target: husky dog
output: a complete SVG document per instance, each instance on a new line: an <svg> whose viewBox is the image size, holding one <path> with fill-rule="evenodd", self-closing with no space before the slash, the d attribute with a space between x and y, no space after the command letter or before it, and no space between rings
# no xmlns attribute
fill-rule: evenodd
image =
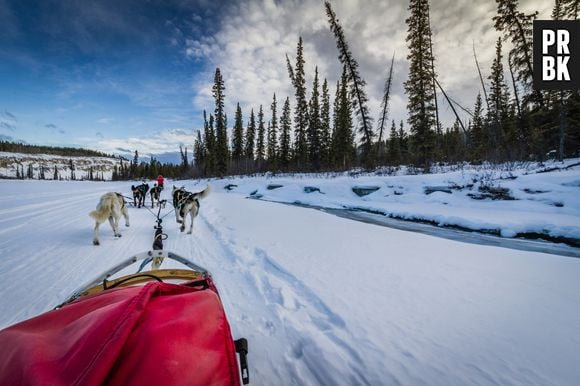
<svg viewBox="0 0 580 386"><path fill-rule="evenodd" d="M131 189L133 193L134 205L135 206L139 208L143 205L144 207L145 203L145 198L146 194L149 189L149 185L144 182L140 185L136 186L131 185Z"/></svg>
<svg viewBox="0 0 580 386"><path fill-rule="evenodd" d="M104 194L100 199L100 200L95 211L91 211L89 215L95 219L95 223L93 243L95 246L100 244L98 237L98 231L100 224L108 219L114 233L114 237L121 237L118 228L119 218L123 215L125 219L125 226L129 227L129 220L128 211L123 197L120 193L110 192Z"/></svg>
<svg viewBox="0 0 580 386"><path fill-rule="evenodd" d="M172 193L173 201L173 205L175 209L177 223L181 224L180 230L183 232L186 226L186 216L189 212L191 219L191 223L189 229L188 234L192 233L194 219L197 215L200 207L199 200L204 198L210 193L210 186L208 185L205 189L196 193L187 192L184 187L176 188L178 187L173 186Z"/></svg>
<svg viewBox="0 0 580 386"><path fill-rule="evenodd" d="M156 201L157 201L157 205L160 205L160 194L163 189L162 187L157 185L158 184L154 184L150 191L151 201L151 208L154 208L155 202Z"/></svg>

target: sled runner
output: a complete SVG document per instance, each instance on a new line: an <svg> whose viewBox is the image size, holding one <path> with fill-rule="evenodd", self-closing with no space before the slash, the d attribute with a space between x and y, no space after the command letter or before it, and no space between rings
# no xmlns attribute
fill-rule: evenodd
<svg viewBox="0 0 580 386"><path fill-rule="evenodd" d="M207 270L176 254L163 250L163 233L158 212L153 250L132 256L77 290L63 303L53 310L0 331L0 385L237 385L249 383L247 360L248 345L245 339L233 340L229 324L217 290L210 274ZM178 262L185 267L160 269L162 262ZM142 271L150 262L153 269ZM132 273L140 263L139 272Z"/></svg>

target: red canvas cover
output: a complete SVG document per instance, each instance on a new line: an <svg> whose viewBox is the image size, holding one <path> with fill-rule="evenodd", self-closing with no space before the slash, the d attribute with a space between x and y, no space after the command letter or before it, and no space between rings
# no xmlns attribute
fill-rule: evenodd
<svg viewBox="0 0 580 386"><path fill-rule="evenodd" d="M220 299L210 279L207 279L210 289L156 282L145 285L111 290L72 303L58 310L52 311L0 331L0 385L240 385L238 365L230 329Z"/></svg>

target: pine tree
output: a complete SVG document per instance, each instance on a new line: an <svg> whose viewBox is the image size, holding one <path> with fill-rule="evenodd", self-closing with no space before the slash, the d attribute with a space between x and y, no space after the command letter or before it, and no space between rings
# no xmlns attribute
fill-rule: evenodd
<svg viewBox="0 0 580 386"><path fill-rule="evenodd" d="M287 170L290 164L291 150L290 138L291 124L292 126L291 117L291 111L289 98L286 98L283 108L280 123L281 134L280 137L280 151L279 156L280 166L285 170Z"/></svg>
<svg viewBox="0 0 580 386"><path fill-rule="evenodd" d="M373 153L373 141L375 135L372 126L372 119L367 108L368 100L365 89L366 83L359 74L358 67L358 63L354 58L349 48L343 31L329 2L325 1L326 12L329 19L330 27L336 39L339 52L339 60L347 70L347 75L350 88L350 95L355 108L355 112L359 119L359 133L362 134L362 160L367 168L372 168L375 163L375 157Z"/></svg>
<svg viewBox="0 0 580 386"><path fill-rule="evenodd" d="M409 9L410 15L406 22L408 26L408 34L406 39L409 47L409 76L404 85L408 98L407 106L409 115L408 121L412 135L412 142L417 162L426 169L433 159L435 138L433 130L435 123L435 97L432 85L433 77L433 59L430 48L431 40L431 30L429 24L429 5L428 0L410 0Z"/></svg>
<svg viewBox="0 0 580 386"><path fill-rule="evenodd" d="M272 119L270 124L268 128L268 135L267 156L268 162L272 171L276 168L276 162L278 150L277 137L278 126L277 109L277 105L276 96L274 93L273 100L271 106Z"/></svg>
<svg viewBox="0 0 580 386"><path fill-rule="evenodd" d="M264 116L262 106L261 104L258 114L258 135L257 140L256 157L258 161L263 161L265 158L265 137Z"/></svg>
<svg viewBox="0 0 580 386"><path fill-rule="evenodd" d="M225 87L224 82L219 68L216 68L214 79L214 84L212 90L215 101L215 114L216 136L216 147L215 152L217 165L217 173L221 176L226 175L229 157L227 133L227 119L225 115L224 107L225 93L224 95Z"/></svg>
<svg viewBox="0 0 580 386"><path fill-rule="evenodd" d="M308 137L308 156L312 170L320 170L320 152L321 154L320 143L321 120L320 111L319 88L318 67L315 67L315 74L313 84L312 95L309 104L309 114Z"/></svg>
<svg viewBox="0 0 580 386"><path fill-rule="evenodd" d="M232 160L239 162L242 160L244 153L243 134L243 126L242 111L238 102L236 110L232 139Z"/></svg>

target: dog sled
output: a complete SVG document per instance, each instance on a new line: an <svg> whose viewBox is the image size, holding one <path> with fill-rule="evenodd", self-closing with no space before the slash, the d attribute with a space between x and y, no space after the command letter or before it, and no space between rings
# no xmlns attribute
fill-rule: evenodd
<svg viewBox="0 0 580 386"><path fill-rule="evenodd" d="M249 383L247 359L248 346L245 338L233 340L229 324L217 289L209 272L204 268L178 255L163 249L163 240L167 237L163 232L158 211L152 250L132 256L75 291L68 299L53 310L0 331L0 385L239 385ZM161 268L164 263L182 268Z"/></svg>

